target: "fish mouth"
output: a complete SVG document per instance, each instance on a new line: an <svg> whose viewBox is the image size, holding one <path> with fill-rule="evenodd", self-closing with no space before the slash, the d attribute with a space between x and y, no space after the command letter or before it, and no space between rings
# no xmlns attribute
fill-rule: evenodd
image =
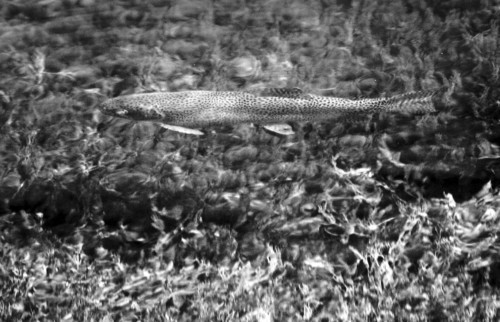
<svg viewBox="0 0 500 322"><path fill-rule="evenodd" d="M116 109L111 107L108 101L104 101L104 102L99 104L96 108L104 114L114 116L116 112Z"/></svg>
<svg viewBox="0 0 500 322"><path fill-rule="evenodd" d="M128 116L128 111L126 110L120 110L113 112L117 115L115 116L126 117Z"/></svg>
<svg viewBox="0 0 500 322"><path fill-rule="evenodd" d="M115 104L112 103L114 102L105 101L97 106L98 110L99 110L104 114L110 116L120 117L125 118L130 118L129 112L127 109L121 108Z"/></svg>

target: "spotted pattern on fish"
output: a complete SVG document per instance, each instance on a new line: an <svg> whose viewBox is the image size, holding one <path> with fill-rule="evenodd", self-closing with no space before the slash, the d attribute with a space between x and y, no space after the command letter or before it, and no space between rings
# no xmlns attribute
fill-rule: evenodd
<svg viewBox="0 0 500 322"><path fill-rule="evenodd" d="M299 89L288 89L266 89L258 93L226 91L198 91L162 92L128 95L107 100L100 105L101 111L106 114L140 121L144 120L155 121L177 126L195 128L218 125L245 123L272 124L293 121L322 121L338 118L351 118L377 112L427 113L435 111L432 99L435 92L414 92L386 98L376 98L353 100L351 99L305 94Z"/></svg>

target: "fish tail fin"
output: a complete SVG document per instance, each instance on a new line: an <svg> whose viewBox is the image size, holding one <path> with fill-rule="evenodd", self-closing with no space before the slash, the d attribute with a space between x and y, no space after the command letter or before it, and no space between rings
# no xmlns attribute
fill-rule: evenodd
<svg viewBox="0 0 500 322"><path fill-rule="evenodd" d="M422 114L436 112L434 101L433 102L435 95L439 92L435 91L421 91L417 92L412 92L394 96L386 99L383 105L384 105L383 110L387 111L396 112L406 113L411 114Z"/></svg>

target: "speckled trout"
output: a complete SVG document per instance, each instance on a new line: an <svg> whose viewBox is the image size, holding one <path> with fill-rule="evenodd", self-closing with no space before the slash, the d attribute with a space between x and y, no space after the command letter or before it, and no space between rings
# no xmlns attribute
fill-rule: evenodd
<svg viewBox="0 0 500 322"><path fill-rule="evenodd" d="M221 125L245 123L256 123L261 125L269 131L282 135L293 134L292 128L285 122L296 121L324 121L337 118L356 118L367 114L379 112L392 112L414 114L434 112L433 96L436 92L413 92L386 98L349 99L308 94L297 88L272 88L262 90L257 93L230 91L197 91L161 92L127 95L105 100L99 107L104 114L140 121L154 121L167 129L184 133L199 135L204 134L197 129L217 125Z"/></svg>

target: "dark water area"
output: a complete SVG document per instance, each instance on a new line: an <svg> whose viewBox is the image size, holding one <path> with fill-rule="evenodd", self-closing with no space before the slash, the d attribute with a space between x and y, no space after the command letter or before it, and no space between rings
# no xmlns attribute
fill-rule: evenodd
<svg viewBox="0 0 500 322"><path fill-rule="evenodd" d="M500 122L500 1L351 0L181 1L12 0L0 2L0 286L0 320L68 320L276 321L301 320L328 321L428 321L495 321L499 319L499 246ZM194 136L164 129L153 122L139 122L102 115L97 106L107 99L138 93L196 91L200 90L323 96L353 99L383 98L421 91L433 93L434 112L417 114L381 112L313 122L289 122L293 135L275 135L256 123L203 127L204 136Z"/></svg>

